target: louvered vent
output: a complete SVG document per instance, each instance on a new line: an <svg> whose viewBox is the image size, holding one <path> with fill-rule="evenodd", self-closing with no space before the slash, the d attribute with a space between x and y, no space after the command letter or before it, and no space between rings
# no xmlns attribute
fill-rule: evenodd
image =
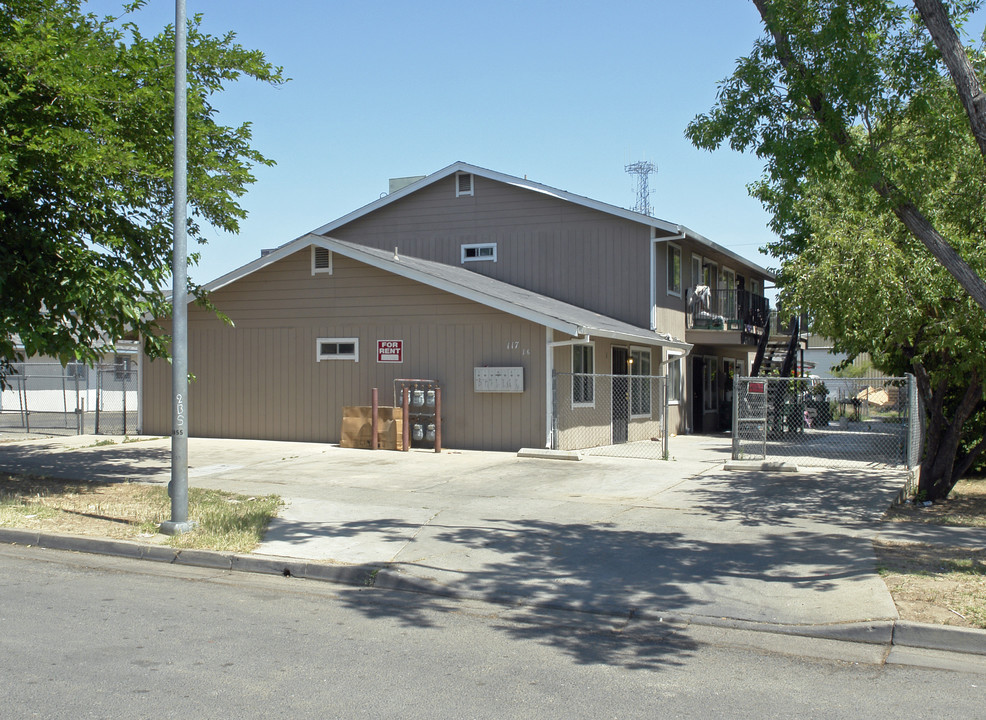
<svg viewBox="0 0 986 720"><path fill-rule="evenodd" d="M317 246L312 246L312 273L332 273L332 261L331 252L325 248Z"/></svg>

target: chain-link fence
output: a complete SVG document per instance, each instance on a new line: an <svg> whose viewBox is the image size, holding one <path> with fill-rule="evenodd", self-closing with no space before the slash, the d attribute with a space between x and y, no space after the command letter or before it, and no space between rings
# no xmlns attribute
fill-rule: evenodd
<svg viewBox="0 0 986 720"><path fill-rule="evenodd" d="M666 377L646 375L614 375L553 372L552 445L554 449L582 451L586 454L657 459L667 458L668 440Z"/></svg>
<svg viewBox="0 0 986 720"><path fill-rule="evenodd" d="M733 459L784 460L807 466L849 467L876 466L909 470L917 466L921 457L922 417L914 376L892 378L826 379L761 377L736 379L733 432Z"/></svg>
<svg viewBox="0 0 986 720"><path fill-rule="evenodd" d="M137 433L139 380L134 357L117 357L117 362L88 367L74 362L64 367L58 363L12 363L13 373L6 378L7 386L0 393L0 434L45 434L49 435L100 434L126 435Z"/></svg>

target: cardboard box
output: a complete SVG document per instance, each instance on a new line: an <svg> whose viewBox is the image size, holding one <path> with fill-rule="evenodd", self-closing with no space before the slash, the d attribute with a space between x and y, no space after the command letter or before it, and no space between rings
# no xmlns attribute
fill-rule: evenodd
<svg viewBox="0 0 986 720"><path fill-rule="evenodd" d="M372 408L368 406L345 406L343 412L340 447L367 449L371 449ZM377 426L378 448L386 450L402 450L402 407L379 406Z"/></svg>

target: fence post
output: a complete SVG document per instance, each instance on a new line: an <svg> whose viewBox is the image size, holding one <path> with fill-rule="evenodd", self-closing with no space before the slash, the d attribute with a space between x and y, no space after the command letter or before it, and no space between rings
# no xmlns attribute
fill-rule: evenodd
<svg viewBox="0 0 986 720"><path fill-rule="evenodd" d="M551 426L550 430L551 438L551 449L558 449L557 421L558 413L557 370L552 370L552 391Z"/></svg>
<svg viewBox="0 0 986 720"><path fill-rule="evenodd" d="M669 453L669 385L668 375L664 375L662 384L664 400L663 405L664 430L663 435L663 459L667 461L670 458Z"/></svg>
<svg viewBox="0 0 986 720"><path fill-rule="evenodd" d="M732 460L738 460L739 450L739 409L741 380L738 376L734 375L733 379L732 418Z"/></svg>
<svg viewBox="0 0 986 720"><path fill-rule="evenodd" d="M30 410L28 404L28 396L26 386L27 374L26 376L27 367L25 363L22 371L24 374L21 380L21 388L23 392L24 423L27 434L31 432L30 427Z"/></svg>
<svg viewBox="0 0 986 720"><path fill-rule="evenodd" d="M83 417L80 408L79 381L79 367L76 365L74 378L75 382L75 386L76 406L75 410L76 416L76 426L77 434L79 435L83 434L82 430L84 423Z"/></svg>
<svg viewBox="0 0 986 720"><path fill-rule="evenodd" d="M96 398L95 421L95 434L100 434L100 414L101 404L102 374L99 365L96 365L96 373L97 383Z"/></svg>
<svg viewBox="0 0 986 720"><path fill-rule="evenodd" d="M123 397L122 396L123 419L123 435L127 435L127 397L129 382L130 372L128 368L125 367L122 391Z"/></svg>

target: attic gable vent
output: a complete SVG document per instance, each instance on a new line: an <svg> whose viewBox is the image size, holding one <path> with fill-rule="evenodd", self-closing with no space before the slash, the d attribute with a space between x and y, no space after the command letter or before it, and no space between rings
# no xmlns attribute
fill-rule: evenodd
<svg viewBox="0 0 986 720"><path fill-rule="evenodd" d="M332 274L332 253L326 248L312 245L312 274L321 273Z"/></svg>
<svg viewBox="0 0 986 720"><path fill-rule="evenodd" d="M473 174L463 173L458 173L456 176L456 197L465 196L470 196L474 195L473 178Z"/></svg>

